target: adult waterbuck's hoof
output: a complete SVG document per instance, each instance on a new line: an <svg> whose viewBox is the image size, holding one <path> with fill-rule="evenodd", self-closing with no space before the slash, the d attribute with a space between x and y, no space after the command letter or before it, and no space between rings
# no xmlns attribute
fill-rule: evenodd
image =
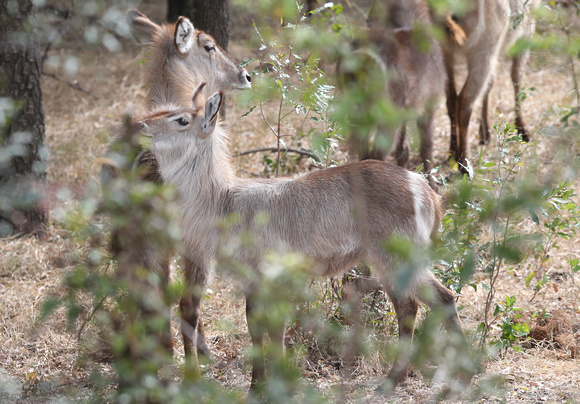
<svg viewBox="0 0 580 404"><path fill-rule="evenodd" d="M525 142L529 142L531 139L530 135L528 131L525 127L517 127L518 132L521 136L523 141Z"/></svg>

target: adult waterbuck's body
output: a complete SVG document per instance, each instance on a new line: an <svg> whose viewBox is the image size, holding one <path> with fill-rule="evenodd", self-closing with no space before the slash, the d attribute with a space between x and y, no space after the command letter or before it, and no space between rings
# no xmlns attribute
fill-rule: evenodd
<svg viewBox="0 0 580 404"><path fill-rule="evenodd" d="M428 7L424 0L388 0L380 8L376 2L369 18L370 29L361 33L354 51L348 58L358 58L361 63L341 62L339 66L343 88L358 94L363 91L366 98L379 97L373 102L380 104L386 97L398 111L391 111L389 116L362 118L381 122L371 131L367 130L368 124L351 128L353 132L350 140L351 148L361 160L372 158L382 160L389 151L393 149L397 164L404 167L408 163L409 149L405 126L410 117L416 117L421 140L420 154L424 172L429 173L433 165L433 131L434 109L444 90L446 78L442 52L439 42L429 35L419 35L418 32L428 32L432 24ZM385 82L384 90L377 86L377 82ZM375 133L374 145L370 145L370 137ZM370 108L367 101L362 108L366 110ZM366 111L359 111L363 117L367 115ZM400 115L406 119L397 119ZM429 182L434 186L431 177Z"/></svg>
<svg viewBox="0 0 580 404"><path fill-rule="evenodd" d="M453 293L444 287L424 265L407 273L408 285L404 287L397 282L396 260L384 248L384 243L393 237L402 238L411 243L418 252L428 247L439 226L442 212L438 197L421 175L381 161L368 160L322 170L291 178L265 179L243 179L236 177L227 149L227 134L218 122L217 115L222 102L222 93L215 93L205 104L197 89L191 107L163 106L142 119L146 135L151 136L151 148L157 159L163 179L177 187L181 229L187 255L205 275L188 278L204 281L214 262L238 262L254 270L257 281L244 285L249 330L254 346L259 347L263 344L265 331L252 320L256 288L260 287L260 264L266 252L297 252L309 257L314 264L312 274L327 276L340 274L361 261L372 266L392 301L398 318L400 339L411 339L419 300L444 313L447 329L461 336L461 340L466 344L456 310ZM256 357L253 362L252 387L256 388L265 371L263 357ZM405 378L408 364L401 360L393 366L390 377L395 383ZM238 241L248 234L252 235L252 243ZM231 217L238 219L224 227L224 220ZM225 252L220 246L228 246Z"/></svg>
<svg viewBox="0 0 580 404"><path fill-rule="evenodd" d="M212 92L223 90L250 88L251 79L247 71L239 66L215 41L209 34L196 29L187 18L181 16L175 24L157 25L137 10L130 10L127 15L136 37L147 44L150 52L147 63L145 78L145 83L147 90L147 104L149 108L170 103L186 107L190 105L192 91L202 82L207 83L206 90ZM159 247L154 239L142 241L143 248L130 252L144 268L160 273L166 281L169 277L169 265L171 253L165 249ZM191 354L193 337L188 324L197 324L202 291L188 290L180 303L184 344L186 354ZM159 183L162 182L155 157L149 150L143 149L132 166L137 167L142 179ZM196 269L195 264L185 257L183 264L185 278L206 274ZM107 182L110 178L116 176L114 165L104 165L102 173L103 182ZM201 327L199 327L200 334L197 339L197 349L204 354L209 353ZM109 152L110 158L114 161L125 156ZM165 336L166 344L171 345L171 337ZM113 244L120 242L113 235ZM200 280L195 282L203 284L206 280ZM117 143L128 139L117 139Z"/></svg>
<svg viewBox="0 0 580 404"><path fill-rule="evenodd" d="M535 25L534 20L530 15L530 10L538 4L540 0L469 0L470 9L466 14L459 17L457 21L466 34L466 41L461 46L450 41L444 48L444 57L448 78L447 91L447 105L451 126L451 137L450 148L451 156L465 167L469 152L468 139L469 122L473 108L479 97L483 95L480 129L480 144L487 144L489 140L488 105L490 92L498 60L509 44L519 37L532 35ZM525 124L521 109L521 75L527 60L528 52L518 54L512 58L511 77L515 94L515 124L524 141L529 141L530 136ZM467 61L467 77L459 94L456 92L454 66L458 55L464 55Z"/></svg>

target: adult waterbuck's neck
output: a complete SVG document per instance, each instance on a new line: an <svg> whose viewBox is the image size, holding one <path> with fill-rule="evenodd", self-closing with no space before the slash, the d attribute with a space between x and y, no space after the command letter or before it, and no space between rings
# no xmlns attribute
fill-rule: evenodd
<svg viewBox="0 0 580 404"><path fill-rule="evenodd" d="M205 93L210 94L224 90L249 88L251 84L251 78L247 71L239 66L215 41L212 36L202 31L195 29L190 20L181 16L175 24L157 25L141 13L135 10L130 10L127 14L130 23L138 39L151 45L151 56L149 60L146 83L148 87L148 95L147 102L149 106L173 104L183 106L189 105L191 98L191 92L202 82L206 82Z"/></svg>

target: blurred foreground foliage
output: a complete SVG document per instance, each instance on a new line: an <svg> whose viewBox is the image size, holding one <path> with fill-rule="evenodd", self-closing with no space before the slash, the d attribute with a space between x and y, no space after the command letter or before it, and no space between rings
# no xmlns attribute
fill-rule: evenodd
<svg viewBox="0 0 580 404"><path fill-rule="evenodd" d="M576 101L560 107L558 125L540 128L529 145L522 142L512 124L500 117L494 127L497 148L475 155L465 176L440 176L440 192L446 209L438 243L429 251L437 274L459 299L465 286L486 291L486 302L478 330L466 329L473 342L473 357L488 357L517 344L530 329L516 321L519 310L514 296L496 296L498 277L507 270L523 273L522 287L540 291L550 280L550 254L562 241L578 237L580 211L574 186L580 166L577 70L580 42L577 7L547 0L538 11L539 31L532 39L514 44L514 53L529 47L537 60L556 58L569 73L571 91ZM78 264L63 277L66 294L49 297L42 308L44 318L62 306L67 309L70 330L79 338L81 353L78 366L92 373L88 383L89 401L144 402L247 402L255 399L236 389L224 388L219 382L198 373L195 365L168 351L159 338L170 323L170 310L185 288L178 273L166 286L158 274L147 272L124 254L113 255L109 246L110 234L124 234L120 253L137 248L142 238L154 236L162 250L179 249L179 232L176 226L175 193L171 188L140 181L132 169L137 139L131 139L121 154L122 177L100 187L93 184L87 187L86 197L54 212L58 225L71 231L79 244L88 246L78 252ZM257 317L267 328L288 325L287 355L267 345L270 377L262 398L274 402L323 402L340 398L344 393L342 383L323 395L301 375L316 372L320 363L339 371L345 380L353 374L346 357L378 367L377 373L382 376L397 352L409 352L410 360L428 378L449 384L448 393L464 392L464 387L449 380L474 364L456 351L440 328L436 313L427 316L416 333L414 349L394 343L397 329L393 310L378 284L359 301L352 298L352 284L372 281L372 274L359 269L340 279L310 280L304 275L308 262L302 257L273 254L264 258L265 282L261 284ZM377 94L385 86L385 77L372 88L354 93L337 93L333 64L339 56L349 56L348 44L358 32L350 4L322 4L311 16L304 16L301 6L290 0L277 2L236 0L236 6L256 9L252 45L257 56L247 64L255 67L253 90L239 95L253 117L259 112L275 142L276 157L264 156L266 175L288 174L294 171L292 159L285 159L292 148L305 152L317 168L340 163L338 155L353 122L368 131L378 122L405 119ZM128 32L123 12L136 2L87 2L74 11L91 22L83 30L86 42L115 52ZM46 63L58 65L73 77L80 63L74 52L64 52L64 57L47 59ZM46 36L55 47L68 31L52 21L45 22ZM494 377L481 377L470 394L496 394ZM0 124L7 125L15 103L1 101ZM545 166L538 148L545 143L551 157ZM456 1L437 1L436 7L453 11ZM403 261L412 261L412 252L399 245ZM276 105L277 115L268 117L264 111L264 105ZM570 257L568 271L579 272L578 260ZM103 372L102 361L113 364L115 374ZM40 0L39 9L49 5Z"/></svg>

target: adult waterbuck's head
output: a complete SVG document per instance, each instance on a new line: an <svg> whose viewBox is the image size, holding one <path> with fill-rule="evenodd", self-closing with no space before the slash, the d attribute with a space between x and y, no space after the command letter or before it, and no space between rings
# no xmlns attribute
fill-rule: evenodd
<svg viewBox="0 0 580 404"><path fill-rule="evenodd" d="M189 105L191 93L201 82L207 83L205 90L206 94L212 94L218 91L234 89L243 89L251 87L251 77L245 69L241 67L217 44L212 36L195 28L189 19L181 16L176 23L159 25L151 21L148 17L136 10L131 10L126 14L136 37L140 42L149 43L151 47L151 55L149 59L146 81L148 88L148 105L153 106L163 104Z"/></svg>

